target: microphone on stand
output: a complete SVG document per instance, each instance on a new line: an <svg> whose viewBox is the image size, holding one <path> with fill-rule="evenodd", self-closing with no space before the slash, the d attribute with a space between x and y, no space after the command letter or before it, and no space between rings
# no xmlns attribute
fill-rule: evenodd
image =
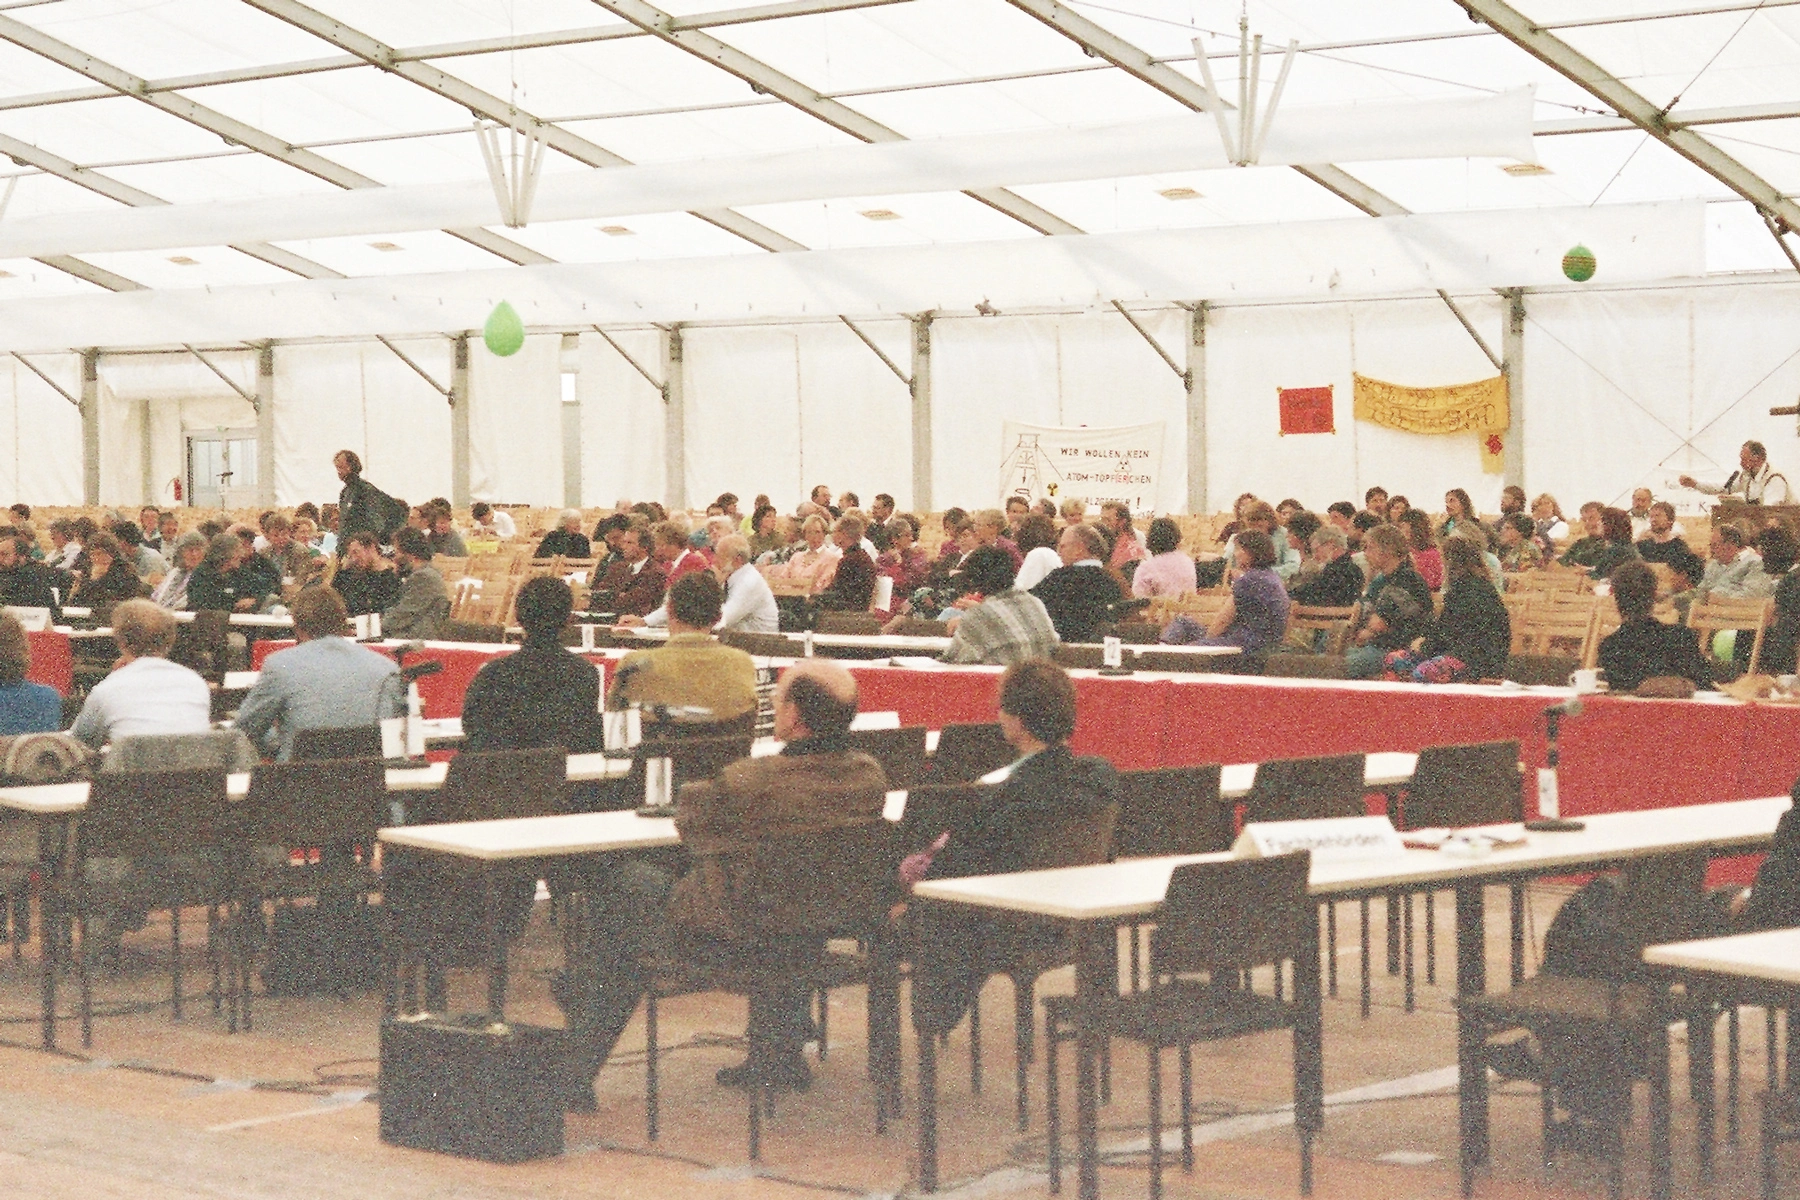
<svg viewBox="0 0 1800 1200"><path fill-rule="evenodd" d="M1583 714L1584 707L1581 697L1577 695L1555 705L1550 706L1544 710L1546 717L1552 718L1569 717L1577 717Z"/></svg>

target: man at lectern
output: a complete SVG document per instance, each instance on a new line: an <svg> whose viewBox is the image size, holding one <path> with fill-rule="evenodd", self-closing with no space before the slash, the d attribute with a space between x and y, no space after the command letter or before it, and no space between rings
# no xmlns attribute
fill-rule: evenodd
<svg viewBox="0 0 1800 1200"><path fill-rule="evenodd" d="M1740 498L1747 504L1784 505L1791 503L1789 482L1768 463L1766 449L1760 441L1751 440L1744 443L1740 450L1740 468L1721 485L1700 482L1687 475L1680 476L1678 482L1683 486L1708 494Z"/></svg>

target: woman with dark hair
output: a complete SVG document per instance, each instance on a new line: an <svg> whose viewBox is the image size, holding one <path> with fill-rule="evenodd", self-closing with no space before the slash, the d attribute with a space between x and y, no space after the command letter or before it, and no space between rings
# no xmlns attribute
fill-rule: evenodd
<svg viewBox="0 0 1800 1200"><path fill-rule="evenodd" d="M255 606L256 598L241 593L241 582L235 569L248 554L245 543L233 533L220 533L212 538L198 567L193 570L188 582L186 608L191 611L247 611Z"/></svg>
<svg viewBox="0 0 1800 1200"><path fill-rule="evenodd" d="M1633 560L1620 564L1609 577L1611 597L1623 621L1618 629L1601 641L1597 661L1614 693L1635 691L1647 678L1675 676L1686 678L1699 688L1712 687L1712 669L1698 646L1698 632L1688 627L1661 622L1652 615L1658 586L1655 574L1641 561Z"/></svg>
<svg viewBox="0 0 1800 1200"><path fill-rule="evenodd" d="M1196 561L1181 551L1182 534L1179 525L1170 517L1157 517L1151 523L1144 543L1150 557L1139 564L1132 578L1132 594L1136 597L1189 595L1197 590Z"/></svg>
<svg viewBox="0 0 1800 1200"><path fill-rule="evenodd" d="M1062 562L1056 550L1059 532L1053 520L1034 511L1020 521L1016 532L1015 545L1023 556L1014 585L1023 592L1035 586L1047 575L1061 566Z"/></svg>
<svg viewBox="0 0 1800 1200"><path fill-rule="evenodd" d="M1414 568L1432 591L1441 590L1444 580L1443 557L1434 537L1429 518L1421 511L1407 508L1395 522L1406 536Z"/></svg>
<svg viewBox="0 0 1800 1200"><path fill-rule="evenodd" d="M997 547L978 547L968 555L961 568L966 590L943 615L950 627L951 643L941 658L946 662L1009 665L1034 658L1048 658L1059 640L1045 607L1035 595L1015 587L1015 577L1010 557Z"/></svg>
<svg viewBox="0 0 1800 1200"><path fill-rule="evenodd" d="M766 553L782 549L787 543L780 526L780 512L772 505L764 504L754 510L751 519L751 530L749 537L753 561Z"/></svg>
<svg viewBox="0 0 1800 1200"><path fill-rule="evenodd" d="M1446 518L1438 530L1438 536L1442 538L1451 536L1460 528L1470 525L1482 529L1485 537L1486 529L1480 522L1467 491L1461 488L1449 489L1445 496Z"/></svg>
<svg viewBox="0 0 1800 1200"><path fill-rule="evenodd" d="M131 565L125 559L121 545L112 534L97 530L84 543L88 565L86 572L78 573L78 581L71 597L72 602L98 609L108 609L119 602L144 596L148 590Z"/></svg>
<svg viewBox="0 0 1800 1200"><path fill-rule="evenodd" d="M885 524L887 548L877 561L878 574L892 578L894 582L894 597L904 598L926 583L930 570L930 562L922 549L916 545L919 528L918 518L912 514L897 513Z"/></svg>
<svg viewBox="0 0 1800 1200"><path fill-rule="evenodd" d="M1430 631L1414 641L1411 648L1390 652L1385 664L1387 678L1425 683L1448 683L1500 678L1505 672L1511 639L1510 618L1489 577L1479 543L1468 535L1448 538L1443 545L1446 586L1442 610Z"/></svg>
<svg viewBox="0 0 1800 1200"><path fill-rule="evenodd" d="M1619 566L1626 562L1640 560L1634 544L1629 513L1614 506L1600 509L1600 535L1605 543L1595 554L1590 573L1594 579L1605 579Z"/></svg>
<svg viewBox="0 0 1800 1200"><path fill-rule="evenodd" d="M1221 544L1226 543L1237 533L1247 527L1246 506L1255 503L1260 503L1259 498L1253 493L1246 492L1238 496L1233 505L1233 519L1215 533L1215 538Z"/></svg>
<svg viewBox="0 0 1800 1200"><path fill-rule="evenodd" d="M1521 512L1514 512L1503 517L1498 528L1499 558L1503 572L1510 574L1535 570L1544 566L1544 556L1536 535L1536 526L1530 517Z"/></svg>
<svg viewBox="0 0 1800 1200"><path fill-rule="evenodd" d="M1408 498L1403 495L1395 495L1388 500L1385 511L1386 517L1389 523L1398 524L1406 512L1412 510Z"/></svg>
<svg viewBox="0 0 1800 1200"><path fill-rule="evenodd" d="M1231 597L1210 624L1203 629L1196 620L1184 614L1176 617L1159 638L1165 644L1236 646L1247 654L1278 644L1285 635L1290 599L1274 568L1275 550L1271 536L1258 530L1246 530L1235 536L1235 571Z"/></svg>

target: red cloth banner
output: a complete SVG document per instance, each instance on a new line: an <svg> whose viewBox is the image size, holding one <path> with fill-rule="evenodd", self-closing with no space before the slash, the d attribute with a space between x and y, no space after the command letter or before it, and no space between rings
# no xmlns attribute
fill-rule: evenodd
<svg viewBox="0 0 1800 1200"><path fill-rule="evenodd" d="M1283 436L1292 434L1334 433L1333 386L1303 388L1278 388L1280 420L1280 432Z"/></svg>

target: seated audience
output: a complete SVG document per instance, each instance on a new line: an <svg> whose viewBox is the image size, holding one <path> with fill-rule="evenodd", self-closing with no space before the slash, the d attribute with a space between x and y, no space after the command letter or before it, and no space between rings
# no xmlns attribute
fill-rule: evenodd
<svg viewBox="0 0 1800 1200"><path fill-rule="evenodd" d="M401 579L393 564L382 556L375 534L361 532L350 536L346 544L343 562L332 578L331 587L342 597L348 616L358 616L383 612L398 602L402 588Z"/></svg>
<svg viewBox="0 0 1800 1200"><path fill-rule="evenodd" d="M581 518L580 510L571 508L561 511L557 528L547 533L537 546L534 557L541 559L560 556L567 558L585 559L591 556L591 542L580 530Z"/></svg>
<svg viewBox="0 0 1800 1200"><path fill-rule="evenodd" d="M1589 566L1591 575L1596 579L1606 579L1613 569L1624 562L1636 560L1638 556L1632 541L1630 519L1624 511L1614 507L1603 507L1599 513L1602 544L1593 554Z"/></svg>
<svg viewBox="0 0 1800 1200"><path fill-rule="evenodd" d="M687 574L709 570L711 565L706 555L692 546L687 533L680 525L669 520L653 525L651 532L651 551L661 568L667 583L671 585Z"/></svg>
<svg viewBox="0 0 1800 1200"><path fill-rule="evenodd" d="M1405 514L1412 510L1408 498L1403 495L1394 495L1388 499L1385 514L1388 523L1398 525L1404 520Z"/></svg>
<svg viewBox="0 0 1800 1200"><path fill-rule="evenodd" d="M8 613L0 612L0 737L61 730L63 720L62 696L55 688L27 679L31 661L30 638L17 618Z"/></svg>
<svg viewBox="0 0 1800 1200"><path fill-rule="evenodd" d="M1650 504L1645 532L1635 544L1638 555L1645 562L1668 565L1676 576L1675 590L1684 591L1695 587L1703 577L1705 563L1687 544L1675 519L1675 508L1667 502L1660 501Z"/></svg>
<svg viewBox="0 0 1800 1200"><path fill-rule="evenodd" d="M1284 583L1297 573L1301 565L1301 556L1289 545L1285 536L1280 534L1276 512L1269 504L1252 498L1244 507L1240 530L1234 533L1225 541L1223 552L1228 580L1236 557L1236 542L1243 532L1253 530L1268 535L1275 550L1276 559L1273 568Z"/></svg>
<svg viewBox="0 0 1800 1200"><path fill-rule="evenodd" d="M717 579L708 572L686 575L669 589L666 622L670 637L663 646L631 653L620 663L608 692L607 707L619 710L631 704L692 707L709 710L714 721L732 721L755 711L755 663L745 651L720 644L713 635L722 615L724 593Z"/></svg>
<svg viewBox="0 0 1800 1200"><path fill-rule="evenodd" d="M510 514L501 509L497 509L484 501L476 501L470 509L474 527L473 532L481 537L505 540L517 535L516 523Z"/></svg>
<svg viewBox="0 0 1800 1200"><path fill-rule="evenodd" d="M931 849L902 865L902 882L1027 871L1050 856L1059 863L1081 858L1070 842L1091 841L1092 861L1104 861L1119 802L1116 773L1110 763L1099 757L1075 757L1068 745L1077 723L1077 698L1073 681L1063 669L1042 660L1028 660L1011 665L1001 679L998 718L1004 737L1020 757L934 840ZM1017 927L993 915L949 913L941 909L908 918L915 945L912 1008L914 1027L923 1036L947 1031L959 1023L986 979L994 946L1010 944Z"/></svg>
<svg viewBox="0 0 1800 1200"><path fill-rule="evenodd" d="M833 542L839 553L827 586L816 594L813 601L815 608L821 611L865 612L869 610L874 591L876 575L875 564L864 543L863 519L851 513L839 518L833 529Z"/></svg>
<svg viewBox="0 0 1800 1200"><path fill-rule="evenodd" d="M1295 604L1311 607L1349 607L1355 604L1362 592L1366 582L1354 559L1350 556L1344 532L1334 526L1324 526L1315 531L1309 539L1313 558L1319 567L1290 590L1290 596Z"/></svg>
<svg viewBox="0 0 1800 1200"><path fill-rule="evenodd" d="M273 565L284 585L289 581L305 587L313 582L323 570L325 559L307 540L296 535L296 522L276 512L263 525L268 544L263 554Z"/></svg>
<svg viewBox="0 0 1800 1200"><path fill-rule="evenodd" d="M1100 518L1102 529L1112 539L1112 549L1107 564L1110 570L1123 573L1128 563L1138 562L1147 557L1146 549L1138 540L1129 506L1121 502L1114 501L1102 503Z"/></svg>
<svg viewBox="0 0 1800 1200"><path fill-rule="evenodd" d="M1115 608L1124 597L1115 577L1107 571L1102 558L1106 551L1103 534L1093 525L1076 524L1065 527L1056 548L1062 564L1030 590L1043 604L1060 639L1065 642L1089 642L1097 640L1099 625L1113 620Z"/></svg>
<svg viewBox="0 0 1800 1200"><path fill-rule="evenodd" d="M919 519L911 514L897 514L888 521L884 537L886 548L877 561L877 573L894 579L894 597L904 598L926 583L930 564L923 550L917 546Z"/></svg>
<svg viewBox="0 0 1800 1200"><path fill-rule="evenodd" d="M1497 539L1502 528L1510 517L1516 514L1525 514L1526 506L1526 495L1523 489L1515 485L1507 485L1502 492L1500 502L1500 515L1488 524L1489 532Z"/></svg>
<svg viewBox="0 0 1800 1200"><path fill-rule="evenodd" d="M1005 535L1005 517L1003 511L996 509L980 509L969 513L969 523L973 536L975 546L994 546L1005 552L1012 561L1016 572L1023 565L1023 554L1012 540Z"/></svg>
<svg viewBox="0 0 1800 1200"><path fill-rule="evenodd" d="M431 566L433 554L425 535L416 530L405 529L396 533L394 539L394 561L401 578L400 594L394 603L382 612L381 621L383 635L391 638L428 640L436 636L439 626L449 615L450 601L446 585L438 571Z"/></svg>
<svg viewBox="0 0 1800 1200"><path fill-rule="evenodd" d="M1132 577L1132 593L1135 597L1158 596L1178 597L1193 594L1197 589L1194 559L1182 551L1180 526L1170 517L1157 517L1150 523L1144 547L1148 554L1138 565Z"/></svg>
<svg viewBox="0 0 1800 1200"><path fill-rule="evenodd" d="M1602 514L1606 506L1598 501L1588 501L1581 506L1580 517L1584 533L1556 560L1564 565L1581 567L1590 570L1607 550L1607 539L1604 534Z"/></svg>
<svg viewBox="0 0 1800 1200"><path fill-rule="evenodd" d="M1388 492L1377 484L1365 490L1365 504L1361 512L1375 518L1375 524L1384 524L1388 522Z"/></svg>
<svg viewBox="0 0 1800 1200"><path fill-rule="evenodd" d="M1272 538L1258 530L1248 529L1236 536L1231 597L1204 630L1195 619L1187 614L1178 615L1163 631L1159 640L1168 644L1236 646L1247 655L1277 645L1285 635L1290 599L1273 567L1276 555Z"/></svg>
<svg viewBox="0 0 1800 1200"><path fill-rule="evenodd" d="M1543 493L1532 501L1531 512L1540 546L1547 560L1552 557L1556 546L1569 534L1569 526L1556 499L1548 493Z"/></svg>
<svg viewBox="0 0 1800 1200"><path fill-rule="evenodd" d="M1431 629L1407 649L1392 651L1385 660L1388 678L1425 683L1465 682L1503 677L1511 647L1510 617L1488 575L1479 544L1468 536L1451 536L1443 545L1446 584L1442 609Z"/></svg>
<svg viewBox="0 0 1800 1200"><path fill-rule="evenodd" d="M72 589L72 581L68 575L47 564L34 561L29 557L26 538L9 529L0 533L0 606L12 606L51 609L53 619L60 618L61 600Z"/></svg>
<svg viewBox="0 0 1800 1200"><path fill-rule="evenodd" d="M303 589L294 599L292 611L295 646L272 653L264 661L256 681L240 707L234 726L280 762L291 758L296 733L303 730L367 727L405 712L406 691L394 659L346 639L348 615L340 595L329 588L314 586Z"/></svg>
<svg viewBox="0 0 1800 1200"><path fill-rule="evenodd" d="M775 507L765 503L757 508L752 514L749 540L754 558L759 559L764 555L784 548L789 543L781 528L781 515Z"/></svg>
<svg viewBox="0 0 1800 1200"><path fill-rule="evenodd" d="M1690 680L1698 688L1712 687L1712 670L1698 643L1698 632L1688 627L1660 622L1652 614L1658 588L1655 575L1643 562L1632 561L1621 564L1610 577L1611 595L1622 619L1620 627L1601 641L1597 661L1614 692L1634 692L1647 678L1677 676Z"/></svg>
<svg viewBox="0 0 1800 1200"><path fill-rule="evenodd" d="M1356 608L1351 627L1351 644L1346 651L1346 671L1350 678L1375 678L1384 672L1387 653L1405 648L1428 631L1434 610L1429 588L1411 564L1408 536L1397 526L1386 525L1371 529L1364 537L1364 550L1370 566L1370 581Z"/></svg>
<svg viewBox="0 0 1800 1200"><path fill-rule="evenodd" d="M519 589L515 603L516 619L524 631L524 641L516 653L495 656L478 671L464 697L462 717L467 752L557 747L572 753L591 753L604 747L599 711L600 672L593 663L560 645L560 636L572 613L573 598L569 583L552 575L529 578Z"/></svg>
<svg viewBox="0 0 1800 1200"><path fill-rule="evenodd" d="M1053 519L1037 512L1031 512L1019 521L1015 536L1015 544L1023 556L1022 561L1016 572L1014 586L1020 590L1029 590L1060 565L1061 560L1055 549L1059 534Z"/></svg>
<svg viewBox="0 0 1800 1200"><path fill-rule="evenodd" d="M564 1009L576 1047L577 1077L585 1079L602 1066L634 1013L645 983L639 964L654 947L720 962L741 951L742 890L750 884L754 848L769 839L868 825L882 820L887 780L875 759L846 747L845 737L858 706L855 680L841 665L823 659L804 659L783 674L775 695L775 734L786 745L780 754L730 763L714 780L684 785L678 796L676 826L689 853L689 867L679 881L647 862L626 861L591 898L593 960L575 965L551 990ZM748 1030L752 1058L717 1075L721 1085L749 1087L766 1080L774 1086L799 1090L810 1085L810 1073L800 1051L813 1030L806 989L779 989L754 995ZM796 955L816 955L817 944L806 940L792 947ZM685 596L681 596L671 618L685 614ZM706 578L696 574L681 581L683 589Z"/></svg>
<svg viewBox="0 0 1800 1200"><path fill-rule="evenodd" d="M128 564L136 575L145 583L147 591L158 585L169 569L168 560L157 549L146 544L139 526L129 521L119 521L112 525L110 531L120 546L120 555Z"/></svg>
<svg viewBox="0 0 1800 1200"><path fill-rule="evenodd" d="M211 537L201 561L189 577L186 594L186 608L191 611L250 612L258 606L259 600L255 595L240 595L242 580L236 571L238 564L249 552L245 543L234 534L221 532Z"/></svg>
<svg viewBox="0 0 1800 1200"><path fill-rule="evenodd" d="M662 602L666 588L666 579L661 566L651 555L649 525L640 520L634 522L618 535L619 556L599 579L590 594L590 612L643 617L654 611Z"/></svg>
<svg viewBox="0 0 1800 1200"><path fill-rule="evenodd" d="M1752 587L1752 598L1773 597L1777 602L1763 640L1763 649L1758 661L1758 672L1763 675L1792 673L1792 667L1776 670L1785 657L1779 650L1771 657L1770 642L1778 636L1786 637L1795 619L1782 612L1779 600L1783 587L1800 558L1800 542L1785 525L1774 523L1763 528L1756 537L1756 548L1760 555L1760 569L1752 572L1748 582ZM1749 632L1740 632L1733 641L1733 661L1739 674L1748 671L1751 657L1755 650L1755 640ZM1790 638L1788 655L1793 652ZM1790 602L1794 591L1789 587Z"/></svg>
<svg viewBox="0 0 1800 1200"><path fill-rule="evenodd" d="M1750 539L1743 526L1735 523L1722 522L1714 526L1710 545L1710 555L1700 582L1691 593L1690 601L1703 603L1715 599L1746 599L1773 592L1772 586L1765 590L1756 576L1761 574L1756 556L1748 547Z"/></svg>
<svg viewBox="0 0 1800 1200"><path fill-rule="evenodd" d="M268 558L255 552L254 545L257 535L249 525L237 524L230 531L241 539L242 552L233 571L237 592L240 598L254 598L251 611L257 611L280 597L283 585L279 567Z"/></svg>
<svg viewBox="0 0 1800 1200"><path fill-rule="evenodd" d="M1436 532L1440 539L1454 535L1460 527L1471 526L1480 528L1485 539L1486 527L1482 525L1466 490L1456 487L1445 494L1446 519Z"/></svg>
<svg viewBox="0 0 1800 1200"><path fill-rule="evenodd" d="M1500 549L1499 559L1503 572L1510 574L1533 571L1542 567L1545 559L1536 536L1536 527L1530 517L1521 512L1513 512L1502 517L1498 525L1497 538Z"/></svg>
<svg viewBox="0 0 1800 1200"><path fill-rule="evenodd" d="M161 526L164 514L155 505L145 505L140 510L138 522L135 527L139 530L140 536L138 544L160 554L165 548L162 544Z"/></svg>
<svg viewBox="0 0 1800 1200"><path fill-rule="evenodd" d="M718 630L748 633L775 633L779 631L779 613L775 598L766 580L752 563L749 542L739 534L731 534L719 539L714 548L713 574L723 583L724 593L721 613L717 626Z"/></svg>
<svg viewBox="0 0 1800 1200"><path fill-rule="evenodd" d="M462 558L467 557L468 553L464 540L454 527L453 509L447 507L433 506L428 513L429 527L427 537L435 557Z"/></svg>
<svg viewBox="0 0 1800 1200"><path fill-rule="evenodd" d="M1440 591L1445 581L1442 555L1433 535L1429 518L1422 511L1409 508L1403 512L1396 523L1408 537L1412 566L1432 591Z"/></svg>
<svg viewBox="0 0 1800 1200"><path fill-rule="evenodd" d="M998 547L978 547L964 562L963 569L968 589L945 614L952 640L942 657L945 662L1006 665L1032 658L1048 658L1059 641L1043 602L1027 591L1017 590L1011 561Z"/></svg>
<svg viewBox="0 0 1800 1200"><path fill-rule="evenodd" d="M1781 576L1773 592L1774 610L1765 634L1758 669L1760 673L1775 676L1796 673L1797 654L1800 650L1800 572L1790 570Z"/></svg>
<svg viewBox="0 0 1800 1200"><path fill-rule="evenodd" d="M1248 527L1248 508L1253 504L1262 503L1254 493L1245 492L1239 495L1234 502L1232 508L1232 518L1225 526L1215 531L1215 540L1221 543L1227 543L1238 532Z"/></svg>
<svg viewBox="0 0 1800 1200"><path fill-rule="evenodd" d="M72 603L103 611L120 602L148 595L148 589L124 557L119 542L108 532L96 532L89 537L86 548L87 568L78 572Z"/></svg>
<svg viewBox="0 0 1800 1200"><path fill-rule="evenodd" d="M129 599L117 605L110 619L120 654L111 673L91 689L71 731L75 737L96 749L124 737L161 734L203 733L211 727L211 693L200 674L166 659L178 633L175 617L146 599Z"/></svg>

